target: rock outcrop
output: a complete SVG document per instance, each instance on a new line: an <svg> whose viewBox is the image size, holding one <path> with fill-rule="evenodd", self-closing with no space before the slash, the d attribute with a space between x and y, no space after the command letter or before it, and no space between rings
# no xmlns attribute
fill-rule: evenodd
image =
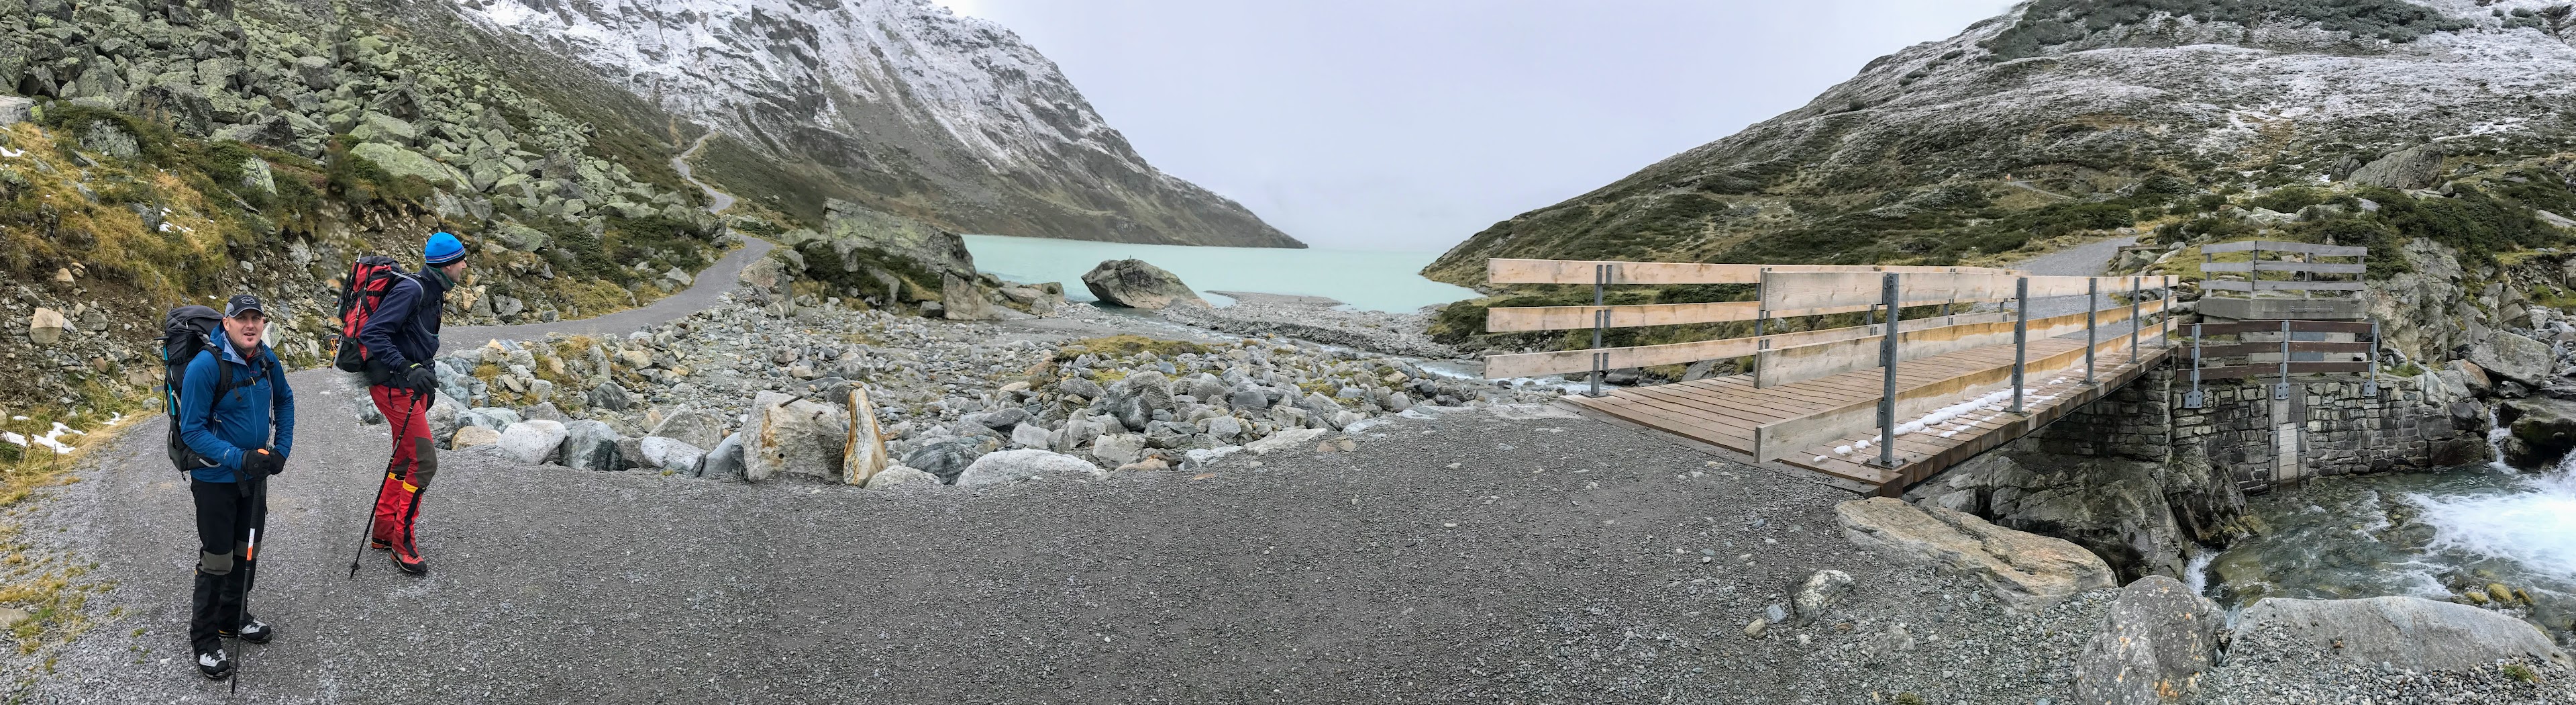
<svg viewBox="0 0 2576 705"><path fill-rule="evenodd" d="M2538 469L2550 467L2572 450L2576 450L2576 402L2544 397L2505 400L2498 405L2499 420L2507 423L2511 434L2503 445L2504 460L2513 467Z"/></svg>
<svg viewBox="0 0 2576 705"><path fill-rule="evenodd" d="M965 232L1127 242L1302 247L1233 201L1152 168L1098 115L1055 65L1008 30L985 20L957 15L929 0L815 4L778 0L689 3L625 0L567 5L543 0L502 0L464 5L459 13L525 51L562 51L634 94L650 97L683 121L710 125L722 136L706 146L701 173L727 183L777 180L780 191L768 204L810 219L825 196L858 202Z"/></svg>
<svg viewBox="0 0 2576 705"><path fill-rule="evenodd" d="M2104 626L2084 645L2075 663L2074 688L2077 702L2093 705L2162 705L2189 700L2199 689L2199 675L2213 666L2223 614L2214 602L2194 594L2178 580L2152 575L2123 588L2110 607Z"/></svg>
<svg viewBox="0 0 2576 705"><path fill-rule="evenodd" d="M2472 346L2468 359L2489 373L2532 387L2546 386L2553 375L2554 356L2549 345L2511 332L2496 331L2490 334L2483 345Z"/></svg>
<svg viewBox="0 0 2576 705"><path fill-rule="evenodd" d="M2398 151L2374 160L2350 174L2349 179L2358 184L2397 189L2417 189L2430 187L2439 182L2444 155L2438 145L2426 144Z"/></svg>
<svg viewBox="0 0 2576 705"><path fill-rule="evenodd" d="M2101 559L2070 542L1995 526L1974 516L1942 508L1916 506L1894 498L1876 497L1843 502L1834 507L1842 530L1850 542L1893 558L1926 564L1979 579L2003 602L2023 608L2046 607L2083 592L2116 586L2113 572Z"/></svg>
<svg viewBox="0 0 2576 705"><path fill-rule="evenodd" d="M1138 259L1105 260L1083 276L1082 281L1088 290L1101 301L1115 305L1148 310L1163 309L1179 303L1204 307L1210 305L1172 273Z"/></svg>
<svg viewBox="0 0 2576 705"><path fill-rule="evenodd" d="M2462 670L2493 665L2497 660L2531 658L2563 668L2576 668L2576 661L2536 628L2510 616L2471 606L2416 598L2392 597L2340 600L2266 598L2245 609L2236 628L2239 649L2260 648L2261 639L2296 639L2361 664L2385 664L2409 670Z"/></svg>

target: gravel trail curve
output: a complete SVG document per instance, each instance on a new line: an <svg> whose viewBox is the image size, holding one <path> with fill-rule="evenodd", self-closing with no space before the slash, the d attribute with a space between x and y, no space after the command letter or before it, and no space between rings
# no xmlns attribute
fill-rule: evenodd
<svg viewBox="0 0 2576 705"><path fill-rule="evenodd" d="M670 321L713 306L718 298L736 288L738 275L748 265L775 247L766 240L745 237L745 245L732 251L696 275L690 287L645 306L585 319L503 326L466 326L447 328L440 332L441 353L454 352L481 346L494 339L537 340L550 333L577 335L621 335Z"/></svg>

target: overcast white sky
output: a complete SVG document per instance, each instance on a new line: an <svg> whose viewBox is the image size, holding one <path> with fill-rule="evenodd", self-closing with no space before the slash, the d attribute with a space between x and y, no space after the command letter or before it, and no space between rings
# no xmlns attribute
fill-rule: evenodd
<svg viewBox="0 0 2576 705"><path fill-rule="evenodd" d="M1581 194L1658 160L1798 106L1879 56L1918 42L1942 39L2009 8L2008 0L1396 0L938 0L958 11L1002 23L1056 62L1105 118L1155 166L1235 199L1287 233L1320 248L1438 251L1506 218Z"/></svg>

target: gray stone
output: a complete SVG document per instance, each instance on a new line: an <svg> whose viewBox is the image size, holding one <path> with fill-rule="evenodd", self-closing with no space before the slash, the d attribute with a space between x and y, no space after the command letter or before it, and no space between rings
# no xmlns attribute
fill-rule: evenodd
<svg viewBox="0 0 2576 705"><path fill-rule="evenodd" d="M922 470L900 465L896 465L885 468L869 479L864 487L869 490L883 490L906 486L918 487L939 485L940 481L938 477Z"/></svg>
<svg viewBox="0 0 2576 705"><path fill-rule="evenodd" d="M2511 616L2471 606L2412 597L2379 597L2344 600L2263 599L2244 611L2235 630L2234 652L2245 652L2272 637L2302 642L2354 662L2373 666L2384 663L2400 669L2456 671L2491 666L2498 660L2530 657L2563 668L2576 667L2576 662L2538 629Z"/></svg>
<svg viewBox="0 0 2576 705"><path fill-rule="evenodd" d="M33 342L40 346L52 346L73 329L68 319L60 313L48 308L38 307L34 311L29 323L28 334Z"/></svg>
<svg viewBox="0 0 2576 705"><path fill-rule="evenodd" d="M610 471L623 469L617 447L620 435L604 422L584 419L565 423L566 436L562 443L561 457L566 467L583 470Z"/></svg>
<svg viewBox="0 0 2576 705"><path fill-rule="evenodd" d="M457 422L462 426L472 426L503 430L522 421L520 413L511 409L492 407L479 407L464 411L457 416Z"/></svg>
<svg viewBox="0 0 2576 705"><path fill-rule="evenodd" d="M990 450L988 442L984 439L969 437L945 437L926 442L905 455L902 465L928 472L944 483L951 483L978 458Z"/></svg>
<svg viewBox="0 0 2576 705"><path fill-rule="evenodd" d="M1049 431L1043 427L1033 423L1023 423L1013 428L1011 435L1011 441L1016 445L1028 448L1048 448Z"/></svg>
<svg viewBox="0 0 2576 705"><path fill-rule="evenodd" d="M1856 582L1849 574L1838 570L1821 570L1814 573L1801 584L1793 596L1793 602L1801 624L1813 622L1820 618L1834 605L1853 591Z"/></svg>
<svg viewBox="0 0 2576 705"><path fill-rule="evenodd" d="M745 479L755 482L789 478L833 482L841 481L841 468L849 426L845 415L838 408L807 401L785 394L764 391L755 397L750 413L750 433L744 441Z"/></svg>
<svg viewBox="0 0 2576 705"><path fill-rule="evenodd" d="M697 447L711 449L726 437L723 421L708 413L682 406L667 416L650 431L650 435L672 438Z"/></svg>
<svg viewBox="0 0 2576 705"><path fill-rule="evenodd" d="M1146 446L1146 437L1138 434L1119 433L1100 436L1093 444L1092 455L1104 463L1115 466L1137 462Z"/></svg>
<svg viewBox="0 0 2576 705"><path fill-rule="evenodd" d="M1143 309L1162 309L1178 303L1207 307L1208 303L1172 273L1137 259L1106 260L1081 277L1084 284L1100 301L1114 305Z"/></svg>
<svg viewBox="0 0 2576 705"><path fill-rule="evenodd" d="M1106 476L1105 471L1093 464L1072 456L1034 449L1021 449L993 452L979 457L957 477L956 484L963 486L994 484L1023 481L1050 474L1059 474L1088 479L1098 479Z"/></svg>
<svg viewBox="0 0 2576 705"><path fill-rule="evenodd" d="M639 441L640 459L645 466L685 474L695 474L700 471L699 465L707 455L707 451L681 440L659 436L646 436Z"/></svg>
<svg viewBox="0 0 2576 705"><path fill-rule="evenodd" d="M2197 693L2199 674L2213 666L2218 632L2224 617L2216 604L2191 592L2184 584L2166 576L2149 576L2124 587L2109 609L2104 626L2083 647L2074 667L2074 690L2077 702L2107 705L2160 705L2190 698Z"/></svg>
<svg viewBox="0 0 2576 705"><path fill-rule="evenodd" d="M1877 497L1841 502L1835 508L1839 523L1850 542L1894 558L1925 564L1947 571L1972 576L1984 582L1999 600L2024 608L2050 606L2085 591L2115 586L2113 571L2099 557L2068 541L1994 526L1975 516L1937 507L1919 507L1894 498Z"/></svg>
<svg viewBox="0 0 2576 705"><path fill-rule="evenodd" d="M2351 174L2350 181L2357 184L2397 189L2419 189L2435 185L2440 177L2444 154L2438 145L2426 144L2393 153L2372 161Z"/></svg>
<svg viewBox="0 0 2576 705"><path fill-rule="evenodd" d="M501 441L502 436L500 432L489 428L474 426L458 428L451 437L449 447L455 451L473 447L497 444Z"/></svg>
<svg viewBox="0 0 2576 705"><path fill-rule="evenodd" d="M593 388L587 397L588 404L593 408L611 411L625 411L633 407L633 396L624 387L614 382L609 382Z"/></svg>
<svg viewBox="0 0 2576 705"><path fill-rule="evenodd" d="M1097 399L1103 392L1100 386L1090 380L1077 377L1068 377L1057 384L1059 391L1089 399Z"/></svg>
<svg viewBox="0 0 2576 705"><path fill-rule="evenodd" d="M2505 461L2512 466L2526 468L2549 468L2576 447L2576 402L2543 397L2529 397L2507 400L2499 404L2498 415L2506 419L2511 435L2504 444Z"/></svg>
<svg viewBox="0 0 2576 705"><path fill-rule="evenodd" d="M35 101L32 99L14 96L0 96L0 129L28 120Z"/></svg>
<svg viewBox="0 0 2576 705"><path fill-rule="evenodd" d="M1230 443L1246 432L1240 420L1230 416L1219 416L1207 419L1201 423L1204 431L1211 439L1220 443Z"/></svg>
<svg viewBox="0 0 2576 705"><path fill-rule="evenodd" d="M737 432L725 437L714 447L709 450L702 461L700 474L708 479L729 480L743 480L745 458L741 433Z"/></svg>
<svg viewBox="0 0 2576 705"><path fill-rule="evenodd" d="M540 464L554 460L568 434L565 424L550 420L532 420L513 424L502 430L499 445L507 456L523 464Z"/></svg>
<svg viewBox="0 0 2576 705"><path fill-rule="evenodd" d="M1265 455L1275 452L1294 450L1311 446L1316 439L1326 433L1324 429L1308 428L1294 428L1280 431L1266 438L1245 444L1245 450L1256 455Z"/></svg>
<svg viewBox="0 0 2576 705"><path fill-rule="evenodd" d="M2495 331L2485 345L2472 347L2468 360L2490 373L2533 387L2547 386L2551 379L2553 358L2548 344L2509 332Z"/></svg>

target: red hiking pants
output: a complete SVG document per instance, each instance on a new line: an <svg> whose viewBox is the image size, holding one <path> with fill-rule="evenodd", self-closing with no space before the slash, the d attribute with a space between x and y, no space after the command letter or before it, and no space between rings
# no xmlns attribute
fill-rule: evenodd
<svg viewBox="0 0 2576 705"><path fill-rule="evenodd" d="M436 474L434 442L429 431L427 415L433 395L413 390L371 385L369 394L379 412L385 417L392 431L392 448L387 470L376 504L371 539L392 543L398 550L414 554L413 528L418 512L418 496Z"/></svg>

